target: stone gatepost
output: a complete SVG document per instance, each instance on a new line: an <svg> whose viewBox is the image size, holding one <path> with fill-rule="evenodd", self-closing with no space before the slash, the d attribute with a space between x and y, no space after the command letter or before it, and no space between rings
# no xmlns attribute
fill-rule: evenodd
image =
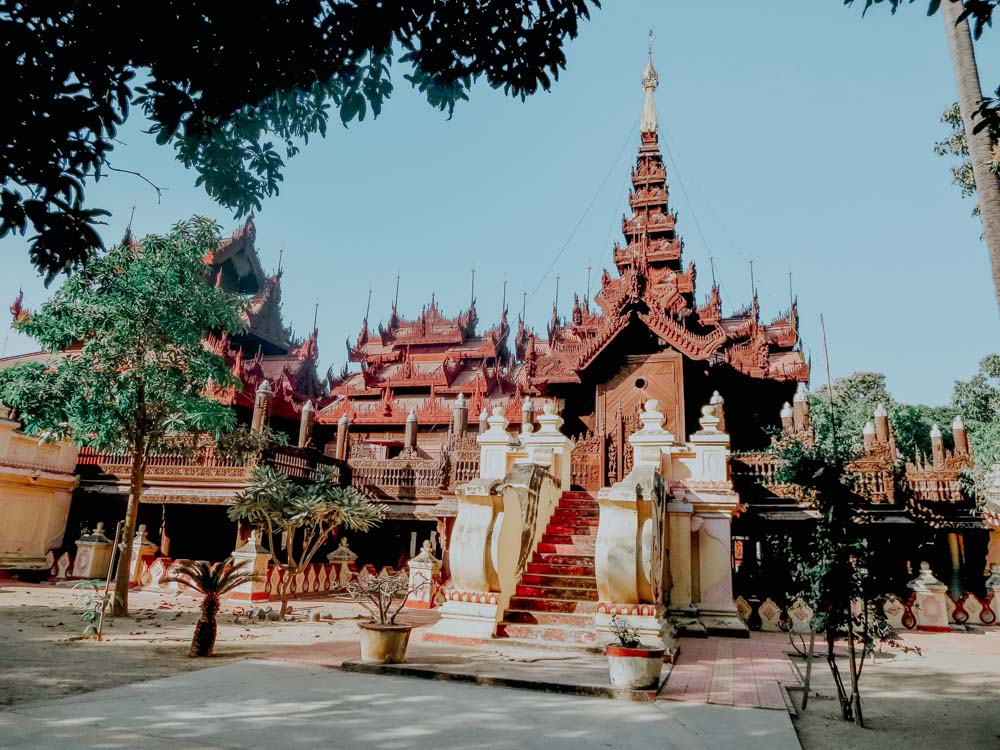
<svg viewBox="0 0 1000 750"><path fill-rule="evenodd" d="M477 441L480 446L480 477L484 479L501 479L506 475L508 468L508 455L517 443L516 439L506 431L509 423L504 414L502 407L496 406L493 410L492 416L487 419L488 429L477 437Z"/></svg>
<svg viewBox="0 0 1000 750"><path fill-rule="evenodd" d="M429 609L435 606L434 600L442 562L433 555L431 542L428 540L423 543L421 552L408 562L410 592L407 597L406 606L413 608Z"/></svg>
<svg viewBox="0 0 1000 750"><path fill-rule="evenodd" d="M232 557L235 563L246 562L246 570L255 576L254 580L245 583L234 589L231 595L233 599L244 601L266 601L270 598L267 589L267 577L268 567L271 561L270 555L258 540L258 530L252 529L246 543L232 552Z"/></svg>
<svg viewBox="0 0 1000 750"><path fill-rule="evenodd" d="M156 554L159 546L147 539L146 524L141 524L138 528L132 543L132 556L129 580L130 586L140 585L144 567Z"/></svg>
<svg viewBox="0 0 1000 750"><path fill-rule="evenodd" d="M555 404L550 401L545 403L542 414L537 417L538 430L529 434L522 433L521 442L527 451L527 457L518 461L541 466L555 476L563 492L571 490L571 463L572 453L575 443L559 431L564 421L556 411Z"/></svg>
<svg viewBox="0 0 1000 750"><path fill-rule="evenodd" d="M919 575L906 585L915 593L916 598L913 609L917 624L917 629L922 630L947 632L951 630L948 621L948 602L947 585L934 577L933 572L927 562L921 562Z"/></svg>
<svg viewBox="0 0 1000 750"><path fill-rule="evenodd" d="M710 633L747 634L747 626L739 616L732 591L731 534L732 516L739 506L738 495L733 491L729 470L730 440L728 435L719 429L720 419L716 416L712 405L703 406L699 422L701 429L690 436L688 446L694 453L693 459L684 466L690 472L685 481L688 487L685 499L694 505L692 531L697 533L698 593L697 605L700 623Z"/></svg>
<svg viewBox="0 0 1000 750"><path fill-rule="evenodd" d="M348 547L348 537L341 537L337 548L332 552L328 553L327 560L332 566L330 577L331 585L341 588L346 586L357 571L356 561L358 556Z"/></svg>
<svg viewBox="0 0 1000 750"><path fill-rule="evenodd" d="M502 612L496 540L499 535L503 517L504 497L496 488L507 473L510 454L516 449L517 440L506 431L509 423L501 407L495 407L487 422L487 429L476 437L480 447L480 477L455 489L457 512L449 546L451 582L445 593L445 602L438 610L442 618L425 634L428 640L474 643L492 639Z"/></svg>
<svg viewBox="0 0 1000 750"><path fill-rule="evenodd" d="M72 577L91 579L104 579L108 577L113 548L113 541L104 534L104 522L99 522L92 533L85 533L75 542L77 552L72 572Z"/></svg>
<svg viewBox="0 0 1000 750"><path fill-rule="evenodd" d="M657 400L648 400L639 418L643 426L628 438L633 450L633 469L619 482L598 492L600 514L595 555L595 568L599 597L596 625L599 644L613 641L610 623L612 615L618 615L638 629L644 643L664 646L672 657L676 649L675 631L665 618L664 593L667 577L666 530L665 526L667 497L664 478L669 476L669 454L675 442L673 435L663 427L665 419Z"/></svg>

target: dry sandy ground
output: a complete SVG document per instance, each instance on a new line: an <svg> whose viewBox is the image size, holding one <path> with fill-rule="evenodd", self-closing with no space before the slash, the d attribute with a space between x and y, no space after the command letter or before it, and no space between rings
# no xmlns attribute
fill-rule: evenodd
<svg viewBox="0 0 1000 750"><path fill-rule="evenodd" d="M189 659L188 650L198 611L197 599L172 593L131 592L129 618L106 624L102 642L80 639L83 628L79 610L86 592L65 586L11 584L0 580L0 707L120 685L228 663L235 659L281 655L282 651L300 650L306 645L336 638L357 638L354 624L361 610L351 602L308 600L293 603L293 612L304 617L296 622L251 622L239 615L243 607L235 603L224 603L219 618L219 632L213 659ZM312 610L328 611L335 619L318 623L303 621Z"/></svg>
<svg viewBox="0 0 1000 750"><path fill-rule="evenodd" d="M187 654L198 605L195 598L168 593L134 592L130 598L131 617L106 627L104 642L79 640L82 626L78 609L85 592L64 586L14 584L0 580L0 707L147 680L252 657L294 658L310 645L357 639L355 624L362 610L344 600L305 600L292 603L298 616L315 610L329 612L335 619L322 622L250 622L241 615L242 605L224 603L214 659L190 659ZM906 642L922 649L923 655L898 653L865 666L862 683L867 730L841 721L832 681L823 659L815 662L809 708L794 721L804 750L829 750L845 748L877 748L881 750L915 750L923 748L1000 748L1000 631L975 634L906 634Z"/></svg>
<svg viewBox="0 0 1000 750"><path fill-rule="evenodd" d="M983 633L907 633L902 637L906 644L921 648L922 654L896 652L866 664L862 672L861 689L866 728L861 729L842 721L833 680L825 660L814 661L812 692L807 708L794 722L804 750L830 750L844 748L877 748L881 750L921 750L925 748L1000 748L1000 628ZM849 669L846 659L840 659L840 668L847 682ZM804 661L798 661L799 668L804 672ZM795 695L796 706L800 705L800 697Z"/></svg>

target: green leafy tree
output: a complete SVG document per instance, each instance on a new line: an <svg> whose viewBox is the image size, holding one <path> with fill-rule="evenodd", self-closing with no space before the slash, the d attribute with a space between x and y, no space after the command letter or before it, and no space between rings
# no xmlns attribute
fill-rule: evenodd
<svg viewBox="0 0 1000 750"><path fill-rule="evenodd" d="M966 138L964 126L958 104L955 104L943 113L941 121L950 128L949 136L934 145L935 154L957 158L959 163L951 167L953 183L959 186L963 197L971 197L976 195L976 184ZM994 136L989 167L996 180L1000 180L1000 146ZM981 212L978 202L971 211L975 217Z"/></svg>
<svg viewBox="0 0 1000 750"><path fill-rule="evenodd" d="M566 64L564 47L599 0L406 0L280 3L251 0L238 6L182 0L110 4L102 0L57 0L45 3L0 0L0 68L5 85L4 112L0 127L0 236L33 228L30 251L33 263L49 276L81 265L102 242L95 226L109 212L85 206L86 183L123 168L112 159L116 133L135 107L149 120L156 143L173 147L177 159L197 173L197 181L215 201L242 216L279 190L284 165L313 135L325 136L331 115L345 125L380 113L394 86L389 73L394 62L407 70L403 77L435 107L450 114L478 79L521 99L551 85ZM110 27L128 30L109 37Z"/></svg>
<svg viewBox="0 0 1000 750"><path fill-rule="evenodd" d="M841 456L857 451L862 444L864 424L873 419L874 410L880 403L886 407L895 438L897 451L902 459L912 461L918 453L930 454L929 432L934 422L938 423L946 437L950 439L950 424L956 412L950 408L903 404L896 401L887 389L885 375L881 373L863 372L836 379L832 385L834 416L832 420L826 385L819 388L812 397L810 405L813 425L818 441L831 449L831 441L835 430L838 442L836 449Z"/></svg>
<svg viewBox="0 0 1000 750"><path fill-rule="evenodd" d="M244 584L255 579L255 575L247 570L248 562L244 561L237 564L230 558L222 562L214 563L203 561L182 561L175 566L164 580L165 583L177 582L189 587L203 595L199 619L196 624L190 650L190 657L212 657L217 634L217 616L222 596Z"/></svg>
<svg viewBox="0 0 1000 750"><path fill-rule="evenodd" d="M245 522L259 529L262 543L274 563L284 574L278 586L281 603L280 616L287 612L289 582L300 572L305 570L321 547L327 542L338 527L365 532L378 525L384 513L384 507L369 501L353 487L341 486L335 472L328 467L319 469L312 483L300 484L270 467L255 468L251 484L237 496L228 513L231 520Z"/></svg>
<svg viewBox="0 0 1000 750"><path fill-rule="evenodd" d="M201 341L207 330L236 332L242 327L239 299L209 284L203 256L219 242L219 226L207 219L197 218L176 224L167 236L150 235L137 244L122 244L92 259L79 273L72 275L36 313L18 315L14 327L35 339L53 355L48 363L25 363L0 372L0 401L15 409L27 432L48 439L67 438L99 450L126 453L131 456L130 488L113 604L114 615L122 616L128 613L128 580L137 514L148 460L154 453L174 451L185 436L225 433L235 425L233 411L207 395L210 388L240 385L221 357L209 352Z"/></svg>
<svg viewBox="0 0 1000 750"><path fill-rule="evenodd" d="M869 574L870 550L862 510L865 501L855 490L855 475L846 469L857 453L850 449L835 450L836 436L809 447L790 437L777 441L772 449L779 461L776 479L779 483L797 484L805 490L806 500L819 514L806 550L792 555L795 579L802 588L793 595L803 598L815 612L811 627L825 639L827 647L826 660L834 680L844 720L864 724L860 682L866 660L878 647L887 646L911 650L898 642L881 606L883 597L878 584ZM835 643L846 637L848 648L849 681L846 686L838 665Z"/></svg>
<svg viewBox="0 0 1000 750"><path fill-rule="evenodd" d="M963 416L973 452L974 461L973 478L976 490L984 497L993 487L986 487L991 481L991 474L1000 462L1000 354L990 354L980 362L979 372L967 381L956 380L953 395L953 406Z"/></svg>

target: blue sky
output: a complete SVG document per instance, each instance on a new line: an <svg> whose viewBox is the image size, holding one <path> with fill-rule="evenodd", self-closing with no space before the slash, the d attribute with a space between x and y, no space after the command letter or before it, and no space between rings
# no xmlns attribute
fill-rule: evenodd
<svg viewBox="0 0 1000 750"><path fill-rule="evenodd" d="M445 312L456 313L468 304L473 265L481 321L489 326L499 317L502 279L507 276L509 305L516 315L526 289L528 322L542 330L552 308L556 272L561 276L560 308L568 314L573 292L587 289L587 265L611 268L610 247L619 236L628 170L636 151L648 28L654 28L661 138L668 145L668 180L688 258L699 266L699 299L708 293L712 255L727 312L750 301L750 258L766 320L788 306L788 273L799 299L804 345L812 357L814 387L823 377L819 315L825 315L833 377L865 369L887 373L890 389L901 401L947 403L954 379L970 377L982 355L1000 349L1000 328L980 226L950 180L949 162L931 149L945 133L938 117L957 98L941 18L925 18L923 0L893 17L879 7L866 17L836 0L692 3L608 0L568 47L568 65L552 91L520 102L480 84L450 119L427 105L394 68L396 91L377 120L331 129L327 139L310 143L287 167L282 192L257 215L258 245L265 267L274 269L284 246L284 316L299 333L307 332L318 300L322 367L345 362L344 340L357 334L371 284L373 325L387 316L398 271L401 313L412 318L435 291ZM120 239L134 202L136 233L164 231L173 221L197 213L216 217L229 232L238 224L209 200L166 148L156 146L137 117L123 130L112 160L116 167L140 171L167 190L161 200L138 178L117 174L89 188L88 200L113 211L105 239ZM21 285L32 307L48 294L28 263L23 238L0 240L4 261L0 299L13 299ZM995 29L977 47L983 84L990 91L1000 80ZM32 343L11 332L6 354L32 350ZM580 221L548 278L541 278Z"/></svg>

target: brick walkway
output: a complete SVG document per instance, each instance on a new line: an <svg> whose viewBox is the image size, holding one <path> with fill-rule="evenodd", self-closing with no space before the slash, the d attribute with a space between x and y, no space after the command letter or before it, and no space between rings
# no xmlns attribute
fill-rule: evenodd
<svg viewBox="0 0 1000 750"><path fill-rule="evenodd" d="M733 706L787 710L781 685L799 685L798 675L786 653L791 648L785 634L753 633L749 639L737 639L712 637L701 639L686 638L681 640L680 656L659 696L664 699Z"/></svg>

